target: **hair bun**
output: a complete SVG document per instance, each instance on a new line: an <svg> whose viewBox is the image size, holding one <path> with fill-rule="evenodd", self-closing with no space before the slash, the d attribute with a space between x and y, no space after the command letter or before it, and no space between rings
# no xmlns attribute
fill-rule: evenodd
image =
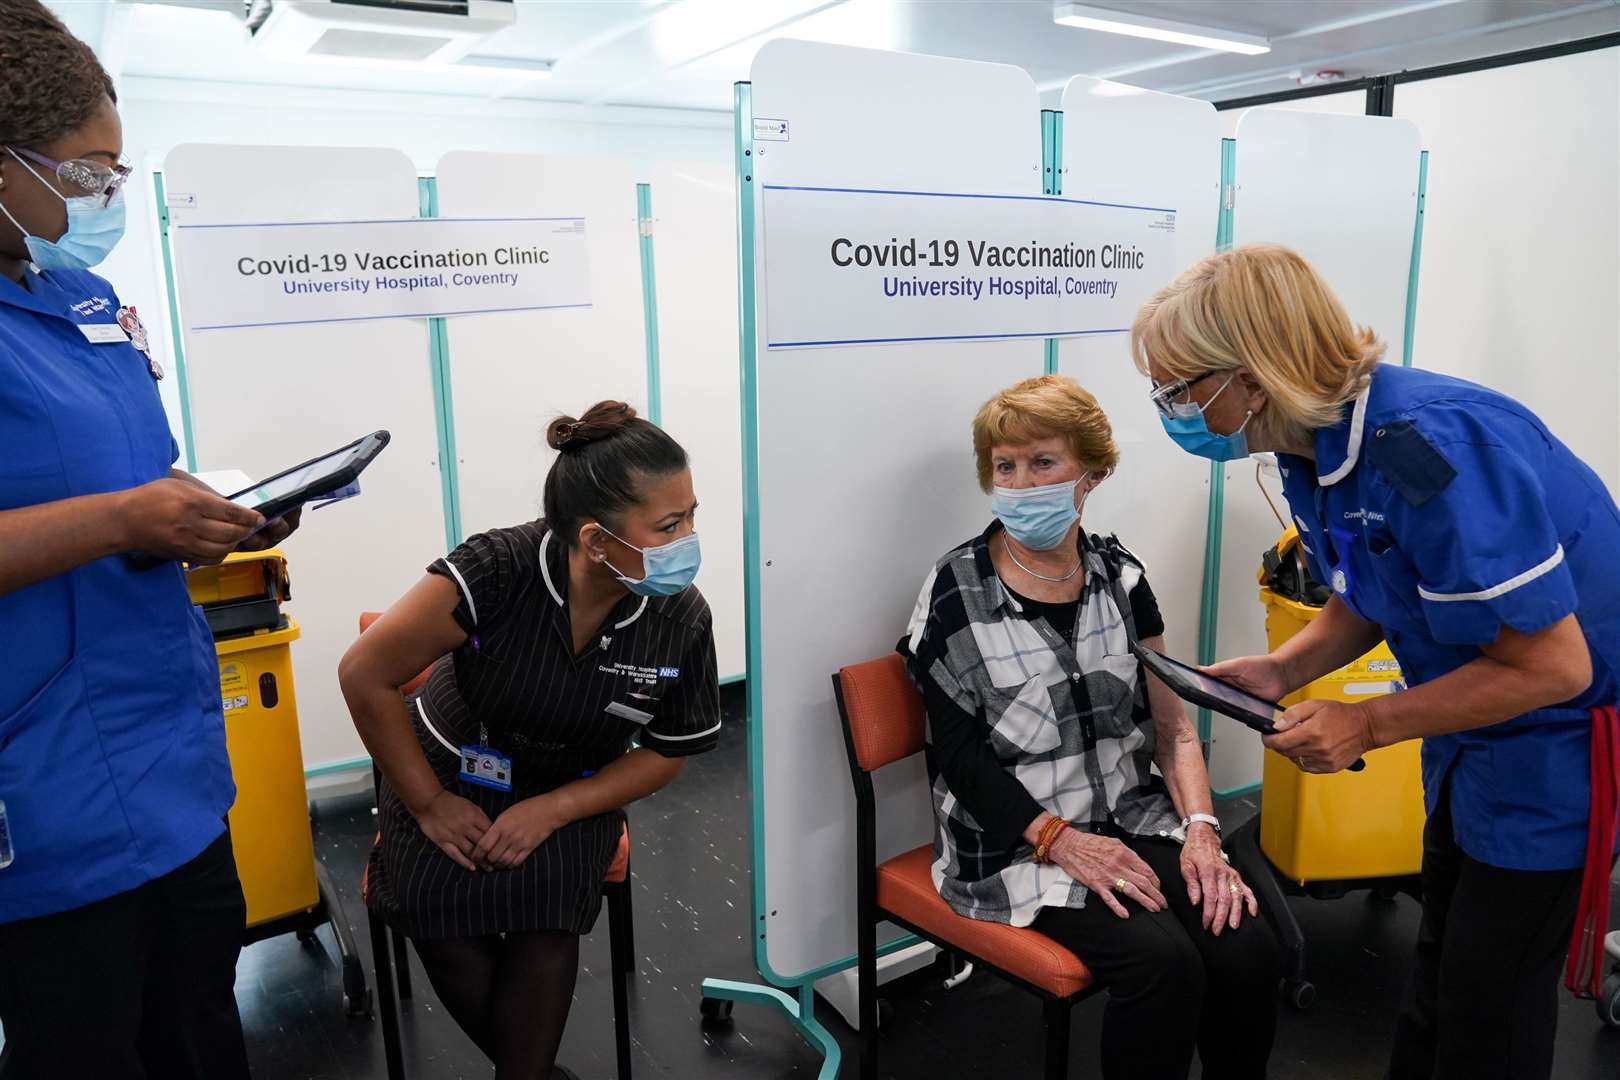
<svg viewBox="0 0 1620 1080"><path fill-rule="evenodd" d="M606 400L599 402L586 411L582 417L558 416L547 427L546 440L551 449L567 453L575 452L587 445L609 438L623 430L638 416L633 406L621 401Z"/></svg>

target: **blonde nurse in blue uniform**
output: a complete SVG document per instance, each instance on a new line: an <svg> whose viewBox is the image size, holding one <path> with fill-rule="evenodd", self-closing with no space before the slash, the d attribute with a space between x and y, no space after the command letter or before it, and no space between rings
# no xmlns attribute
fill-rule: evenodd
<svg viewBox="0 0 1620 1080"><path fill-rule="evenodd" d="M121 129L110 82L90 50L33 0L7 0L0 8L0 444L0 790L11 852L0 860L0 1020L6 1040L5 1080L160 1077L169 1080L236 1080L248 1074L232 984L246 914L224 818L234 798L211 636L188 594L179 561L215 562L234 550L277 542L291 529L236 506L171 468L177 454L158 394L159 366L149 357L140 320L90 268L105 256L123 232ZM138 570L126 553L155 555L160 565Z"/></svg>
<svg viewBox="0 0 1620 1080"><path fill-rule="evenodd" d="M1460 379L1379 362L1383 347L1369 330L1355 326L1321 278L1298 255L1277 246L1257 245L1206 258L1160 292L1141 311L1133 329L1133 348L1169 436L1190 453L1219 461L1275 450L1283 473L1285 493L1316 575L1335 592L1313 623L1270 655L1231 660L1208 669L1274 701L1388 640L1411 689L1361 702L1305 701L1288 710L1266 744L1310 772L1337 772L1376 747L1420 738L1427 813L1422 874L1424 908L1410 988L1397 1028L1390 1073L1394 1079L1545 1080L1551 1075L1560 966L1571 989L1592 989L1615 844L1620 742L1614 709L1620 660L1620 515L1603 481L1520 402Z"/></svg>

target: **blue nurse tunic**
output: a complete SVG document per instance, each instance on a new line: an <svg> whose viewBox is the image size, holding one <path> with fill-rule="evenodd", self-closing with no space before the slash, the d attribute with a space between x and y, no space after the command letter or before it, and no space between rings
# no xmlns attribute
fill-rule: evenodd
<svg viewBox="0 0 1620 1080"><path fill-rule="evenodd" d="M1279 453L1287 498L1313 568L1359 616L1381 626L1410 686L1433 680L1477 658L1504 625L1528 635L1575 613L1584 633L1594 676L1589 688L1574 699L1487 727L1423 739L1422 768L1428 811L1448 789L1457 842L1474 860L1510 870L1563 870L1585 864L1589 809L1592 708L1616 702L1620 653L1620 512L1602 481L1519 402L1470 382L1420 370L1380 365L1341 423L1315 433L1315 460Z"/></svg>
<svg viewBox="0 0 1620 1080"><path fill-rule="evenodd" d="M16 860L0 872L0 924L71 909L135 888L190 861L221 835L235 791L226 750L215 654L207 624L189 599L181 568L173 561L142 572L115 555L0 597L0 800L5 803ZM120 302L108 282L86 271L28 272L24 286L0 277L0 511L134 487L165 477L177 455L147 357L117 330Z"/></svg>

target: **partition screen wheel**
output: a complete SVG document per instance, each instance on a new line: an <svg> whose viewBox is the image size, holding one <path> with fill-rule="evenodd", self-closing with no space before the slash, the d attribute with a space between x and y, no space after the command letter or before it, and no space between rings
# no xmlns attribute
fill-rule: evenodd
<svg viewBox="0 0 1620 1080"><path fill-rule="evenodd" d="M345 1015L351 1019L359 1019L370 1020L373 1015L373 995L371 989L367 988L364 992L358 995L343 994L342 1001Z"/></svg>
<svg viewBox="0 0 1620 1080"><path fill-rule="evenodd" d="M1603 983L1596 1001L1598 1014L1603 1023L1611 1027L1620 1027L1620 969L1609 975Z"/></svg>
<svg viewBox="0 0 1620 1080"><path fill-rule="evenodd" d="M1283 998L1294 1009L1301 1012L1309 1010L1316 1000L1317 990L1313 983L1307 980L1292 980L1284 979L1279 986Z"/></svg>
<svg viewBox="0 0 1620 1080"><path fill-rule="evenodd" d="M700 1013L703 1024L728 1025L731 1021L735 1002L729 999L714 998L706 996L701 999L700 1006Z"/></svg>

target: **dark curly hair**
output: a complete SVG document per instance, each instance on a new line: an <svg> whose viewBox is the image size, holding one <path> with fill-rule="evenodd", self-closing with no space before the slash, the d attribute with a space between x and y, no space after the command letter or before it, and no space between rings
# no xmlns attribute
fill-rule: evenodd
<svg viewBox="0 0 1620 1080"><path fill-rule="evenodd" d="M78 39L38 0L0 0L0 145L35 146L48 144L84 125L101 107L105 99L117 100L113 83L90 47Z"/></svg>

